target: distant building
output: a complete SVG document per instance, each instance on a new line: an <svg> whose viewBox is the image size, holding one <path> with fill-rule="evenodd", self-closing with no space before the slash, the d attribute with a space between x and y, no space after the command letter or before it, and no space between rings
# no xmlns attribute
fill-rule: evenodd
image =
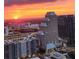
<svg viewBox="0 0 79 59"><path fill-rule="evenodd" d="M6 25L4 28L4 34L6 37L9 33L9 29Z"/></svg>

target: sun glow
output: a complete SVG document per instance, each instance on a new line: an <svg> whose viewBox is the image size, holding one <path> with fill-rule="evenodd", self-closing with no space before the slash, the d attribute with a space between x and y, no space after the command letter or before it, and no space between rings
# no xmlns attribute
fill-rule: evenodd
<svg viewBox="0 0 79 59"><path fill-rule="evenodd" d="M20 17L17 16L12 17L15 19L13 20L16 20Z"/></svg>
<svg viewBox="0 0 79 59"><path fill-rule="evenodd" d="M62 0L64 1L50 2L41 3L31 4L27 4L19 5L5 6L4 10L5 8L4 13L4 19L7 20L16 19L14 20L21 19L30 19L41 18L45 17L45 14L50 11L54 12L58 15L65 15L70 14L74 14L75 9L74 11L75 7L74 9L74 0Z"/></svg>

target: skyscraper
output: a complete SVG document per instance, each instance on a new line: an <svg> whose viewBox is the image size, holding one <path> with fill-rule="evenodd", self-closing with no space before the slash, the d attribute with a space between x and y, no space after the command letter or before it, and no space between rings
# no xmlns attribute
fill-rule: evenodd
<svg viewBox="0 0 79 59"><path fill-rule="evenodd" d="M45 28L42 29L45 31L45 42L44 40L45 44L50 42L54 42L54 43L58 41L58 22L56 14L53 12L47 12L46 16L45 17L45 22L46 22L48 26Z"/></svg>

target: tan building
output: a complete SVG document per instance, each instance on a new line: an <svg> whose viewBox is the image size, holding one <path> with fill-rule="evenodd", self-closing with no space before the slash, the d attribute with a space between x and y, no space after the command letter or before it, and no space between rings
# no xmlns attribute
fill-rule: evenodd
<svg viewBox="0 0 79 59"><path fill-rule="evenodd" d="M50 42L54 42L54 44L57 40L58 42L58 22L56 14L53 12L48 12L45 17L45 21L43 22L47 23L47 27L44 28L43 26L42 30L45 31L45 36L43 42L42 40L43 44L46 44Z"/></svg>

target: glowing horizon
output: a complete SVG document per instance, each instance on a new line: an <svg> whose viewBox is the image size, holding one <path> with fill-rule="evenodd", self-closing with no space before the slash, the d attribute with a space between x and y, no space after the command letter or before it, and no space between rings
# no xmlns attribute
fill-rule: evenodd
<svg viewBox="0 0 79 59"><path fill-rule="evenodd" d="M58 1L60 0L56 1L58 2L52 2L40 3L36 4L38 3L34 4L29 4L19 5L5 6L4 14L4 18L5 20L8 19L23 19L27 18L25 19L36 18L43 18L44 17L46 13L51 11L56 13L58 15L64 15L75 14L74 8L75 10L74 5L74 0L65 0L67 1L63 0Z"/></svg>

